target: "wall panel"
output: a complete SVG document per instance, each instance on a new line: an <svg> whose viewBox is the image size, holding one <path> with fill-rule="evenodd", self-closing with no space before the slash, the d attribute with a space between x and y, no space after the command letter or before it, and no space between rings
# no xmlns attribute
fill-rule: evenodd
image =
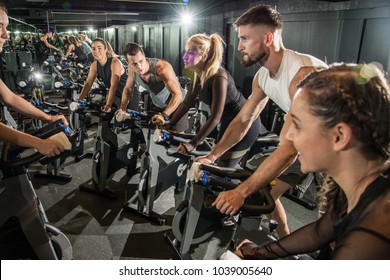
<svg viewBox="0 0 390 280"><path fill-rule="evenodd" d="M363 62L367 63L375 61L381 63L386 71L390 73L390 38L389 34L390 24L390 17L386 18L374 19L367 19L365 26L364 31L361 49L359 58L359 62Z"/></svg>

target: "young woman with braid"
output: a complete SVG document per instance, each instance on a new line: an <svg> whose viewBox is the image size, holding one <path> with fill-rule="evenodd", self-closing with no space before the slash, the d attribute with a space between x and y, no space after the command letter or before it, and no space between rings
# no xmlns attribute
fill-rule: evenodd
<svg viewBox="0 0 390 280"><path fill-rule="evenodd" d="M260 247L246 240L239 245L236 255L246 259L273 259L317 250L334 241L334 249L328 257L332 259L390 259L390 180L389 176L390 110L390 99L389 78L374 65L344 65L331 66L330 69L312 73L302 81L293 100L291 112L293 123L289 128L287 136L299 153L302 172L325 172L328 176L323 187L326 200L326 211L318 220L292 233L276 242Z"/></svg>
<svg viewBox="0 0 390 280"><path fill-rule="evenodd" d="M178 151L185 153L195 149L198 144L202 141L219 125L217 141L221 138L227 127L231 121L239 112L246 100L240 91L238 91L231 75L221 66L223 57L224 46L224 42L220 35L214 33L210 36L203 34L196 34L188 38L183 56L185 68L194 68L197 79L190 88L185 99L171 118L171 125L181 118L194 104L197 97L203 102L210 106L210 115L206 122L188 144L183 144L178 147ZM220 158L218 162L218 166L234 167L240 160L245 153L254 143L259 133L260 127L260 121L258 117L253 123L245 137Z"/></svg>

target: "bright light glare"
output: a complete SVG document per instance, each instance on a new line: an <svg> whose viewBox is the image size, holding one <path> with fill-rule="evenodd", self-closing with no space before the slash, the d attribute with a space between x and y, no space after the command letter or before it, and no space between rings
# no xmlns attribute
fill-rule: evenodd
<svg viewBox="0 0 390 280"><path fill-rule="evenodd" d="M192 23L193 18L191 14L187 12L185 14L184 12L181 18L181 22L184 24L188 24Z"/></svg>
<svg viewBox="0 0 390 280"><path fill-rule="evenodd" d="M41 80L42 78L42 74L38 72L36 73L34 73L34 77L38 80Z"/></svg>

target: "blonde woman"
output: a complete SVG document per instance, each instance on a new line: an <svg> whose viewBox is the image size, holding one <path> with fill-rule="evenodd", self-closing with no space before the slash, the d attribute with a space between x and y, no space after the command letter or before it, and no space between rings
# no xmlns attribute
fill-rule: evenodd
<svg viewBox="0 0 390 280"><path fill-rule="evenodd" d="M195 34L187 40L183 58L185 68L192 68L196 74L196 80L189 90L185 99L171 119L171 125L193 106L197 97L210 107L210 116L204 125L188 144L183 144L178 147L178 151L185 153L195 149L197 145L205 139L214 129L218 127L217 141L221 138L227 127L231 121L239 112L246 100L240 91L238 91L231 75L222 66L223 53L225 44L221 36L217 34L213 34L209 36L205 34ZM253 123L242 140L235 145L219 159L218 165L228 167L234 167L246 152L252 145L258 136L260 128L260 121L258 117Z"/></svg>

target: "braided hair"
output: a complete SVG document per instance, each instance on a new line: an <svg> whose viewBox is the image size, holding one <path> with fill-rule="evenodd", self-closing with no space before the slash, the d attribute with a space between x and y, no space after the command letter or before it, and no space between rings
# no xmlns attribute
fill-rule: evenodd
<svg viewBox="0 0 390 280"><path fill-rule="evenodd" d="M330 68L320 71L311 73L297 86L305 89L307 93L307 100L312 114L319 117L324 128L333 128L337 123L344 122L350 126L355 137L359 143L359 148L362 154L369 160L378 160L384 162L385 168L388 168L390 151L389 147L390 139L390 84L388 76L374 64L333 64ZM347 205L345 195L337 184L331 177L327 177L324 181L324 186L321 191L322 201L326 203L327 210L334 209L338 205L343 206ZM347 209L339 209L339 212L345 212Z"/></svg>

